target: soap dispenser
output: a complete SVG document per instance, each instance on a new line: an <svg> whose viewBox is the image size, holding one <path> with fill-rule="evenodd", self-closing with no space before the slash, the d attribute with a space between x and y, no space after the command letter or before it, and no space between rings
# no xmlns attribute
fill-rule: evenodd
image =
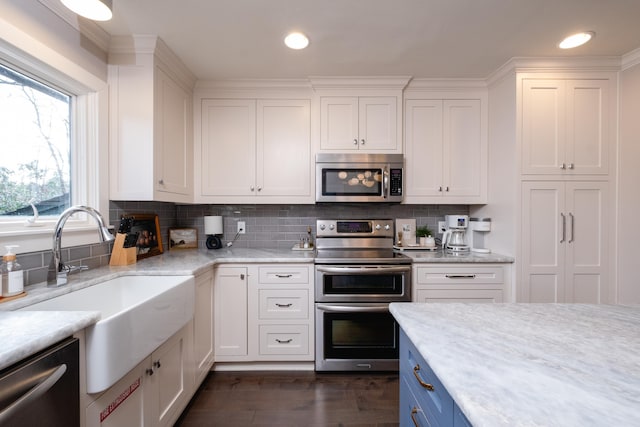
<svg viewBox="0 0 640 427"><path fill-rule="evenodd" d="M7 297L21 294L24 290L24 272L17 261L16 256L11 249L19 247L16 245L8 245L6 248L7 252L3 257L3 262L0 268L2 279L2 296Z"/></svg>

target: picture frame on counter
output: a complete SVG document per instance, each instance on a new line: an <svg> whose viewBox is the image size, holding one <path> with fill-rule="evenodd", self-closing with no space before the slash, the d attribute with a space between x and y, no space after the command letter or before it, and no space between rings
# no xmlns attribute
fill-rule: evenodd
<svg viewBox="0 0 640 427"><path fill-rule="evenodd" d="M128 214L124 216L133 218L131 229L131 233L138 233L136 244L136 256L137 260L161 254L163 253L163 247L158 214Z"/></svg>
<svg viewBox="0 0 640 427"><path fill-rule="evenodd" d="M196 228L170 228L169 231L169 250L173 250L192 249L198 247L197 230Z"/></svg>

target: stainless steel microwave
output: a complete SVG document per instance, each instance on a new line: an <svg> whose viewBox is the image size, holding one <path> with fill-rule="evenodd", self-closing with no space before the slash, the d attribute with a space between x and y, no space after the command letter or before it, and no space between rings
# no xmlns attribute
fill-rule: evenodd
<svg viewBox="0 0 640 427"><path fill-rule="evenodd" d="M401 202L403 197L403 154L318 153L316 157L316 202Z"/></svg>

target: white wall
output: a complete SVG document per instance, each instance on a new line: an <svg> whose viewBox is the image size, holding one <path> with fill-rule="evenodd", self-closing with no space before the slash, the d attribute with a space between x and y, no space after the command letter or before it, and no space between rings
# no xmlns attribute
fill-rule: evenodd
<svg viewBox="0 0 640 427"><path fill-rule="evenodd" d="M640 211L640 61L636 61L636 65L626 69L620 73L619 92L619 115L620 119L619 132L618 221L618 303L625 304L640 303L640 270L638 266L640 251L640 228L638 215Z"/></svg>

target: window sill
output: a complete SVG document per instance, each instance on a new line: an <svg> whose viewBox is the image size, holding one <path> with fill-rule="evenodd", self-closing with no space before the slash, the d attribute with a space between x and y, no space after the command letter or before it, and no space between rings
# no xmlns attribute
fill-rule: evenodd
<svg viewBox="0 0 640 427"><path fill-rule="evenodd" d="M22 229L0 230L0 240L6 245L19 245L15 252L18 254L48 250L51 250L53 246L53 238L55 223L50 222L38 227L30 227L26 226ZM69 247L99 243L100 241L96 224L70 224L65 224L62 236L62 247Z"/></svg>

